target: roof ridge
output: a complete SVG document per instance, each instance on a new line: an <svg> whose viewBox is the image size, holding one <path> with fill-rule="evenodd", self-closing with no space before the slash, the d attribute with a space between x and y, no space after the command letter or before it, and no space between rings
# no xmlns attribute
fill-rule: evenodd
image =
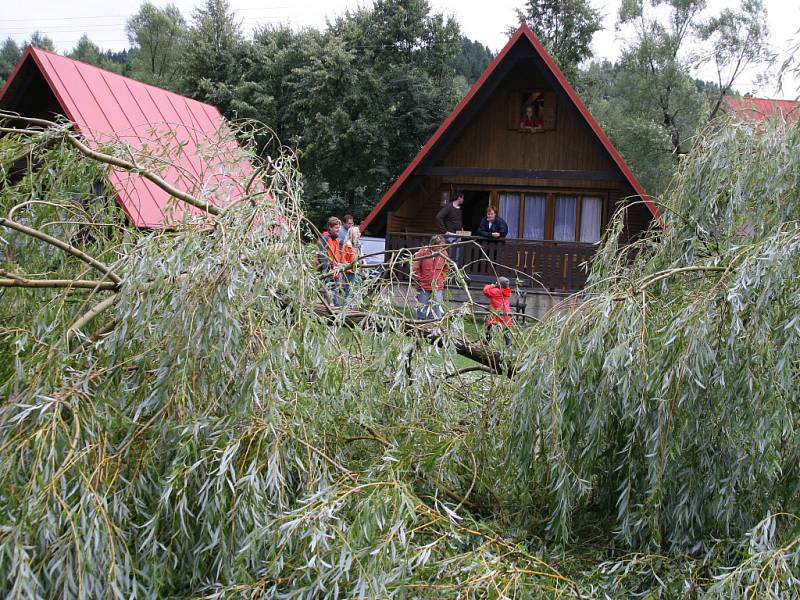
<svg viewBox="0 0 800 600"><path fill-rule="evenodd" d="M158 90L159 92L169 94L190 100L211 108L216 111L220 110L215 106L210 104L165 88L130 77L77 59L56 52L45 50L37 47L30 46L25 50L30 50L31 54L38 54L43 53L52 56L56 58L70 61L86 67L100 71L105 74L116 76L139 85Z"/></svg>

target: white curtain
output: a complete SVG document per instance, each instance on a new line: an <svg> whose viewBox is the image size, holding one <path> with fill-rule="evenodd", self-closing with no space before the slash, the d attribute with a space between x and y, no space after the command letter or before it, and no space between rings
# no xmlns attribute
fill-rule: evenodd
<svg viewBox="0 0 800 600"><path fill-rule="evenodd" d="M519 238L519 216L520 194L516 193L501 193L499 197L499 214L506 222L508 226L508 238Z"/></svg>
<svg viewBox="0 0 800 600"><path fill-rule="evenodd" d="M576 211L577 199L573 196L557 196L555 204L554 240L559 241L575 241Z"/></svg>
<svg viewBox="0 0 800 600"><path fill-rule="evenodd" d="M525 195L524 209L523 238L531 240L544 240L545 234L546 196L542 195Z"/></svg>
<svg viewBox="0 0 800 600"><path fill-rule="evenodd" d="M601 225L602 199L595 197L583 197L582 202L580 237L580 242L594 243L599 242L601 233Z"/></svg>

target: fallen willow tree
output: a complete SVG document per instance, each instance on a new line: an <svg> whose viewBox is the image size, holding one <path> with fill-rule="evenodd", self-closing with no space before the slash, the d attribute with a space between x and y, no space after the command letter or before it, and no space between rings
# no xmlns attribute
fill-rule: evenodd
<svg viewBox="0 0 800 600"><path fill-rule="evenodd" d="M775 236L792 234L791 209L747 228L745 207L731 208L724 198L742 182L702 184L728 169L769 183L781 198L800 189L789 174L799 146L795 133L730 129L709 140L673 188L667 221L685 220L644 244L633 263L623 259L611 243L603 248L588 296L576 308L522 333L521 356L503 355L469 337L470 315L454 309L437 323L409 319L380 280L355 291L351 310L337 310L325 302L299 201L302 184L290 154L274 144L263 163L252 149L263 130L241 129L242 153L256 168L247 198L223 210L207 208L212 189L201 182L181 200L205 209L210 218L162 231L138 232L126 227L108 192L97 186L109 164L157 178L169 158L148 147L158 160L118 143L99 149L80 148L67 124L28 123L39 131L9 131L0 141L2 244L0 328L0 590L10 597L588 597L702 593L724 597L795 589L798 559L796 513L796 404L796 356L790 348L782 379L766 366L778 347L763 348L757 365L689 356L701 339L749 348L749 337L719 328L725 278L744 273L748 253ZM751 271L735 305L771 325L768 345L789 329L798 284L783 276L766 286L784 302L782 312L748 292L767 279ZM755 399L703 400L695 382L713 390L718 372L735 385L742 368L749 369ZM648 391L664 383L683 410L670 412L664 393ZM681 342L674 355L659 356L673 332ZM720 214L711 219L702 208L718 195ZM760 456L745 444L756 439L755 426L761 427ZM736 166L730 162L744 143L752 149ZM655 357L668 379L639 359ZM680 514L682 496L694 512ZM732 462L734 445L746 459ZM761 392L773 385L779 400ZM688 492L674 482L684 476Z"/></svg>
<svg viewBox="0 0 800 600"><path fill-rule="evenodd" d="M251 160L259 179L251 195L216 215L166 231L137 232L125 227L107 192L96 187L109 164L141 173L159 165L122 144L86 152L67 125L26 122L42 130L26 131L8 127L0 146L5 179L1 194L3 219L2 394L0 409L0 579L4 594L20 597L192 596L377 597L407 589L435 595L518 586L554 595L578 595L576 584L515 540L506 539L467 512L490 514L502 487L500 422L489 418L492 398L508 397L509 378L474 374L467 387L454 361L458 352L484 360L487 371L507 372L497 351L466 339L461 317L434 323L411 320L393 304L391 293L366 287L353 295L357 310L337 311L326 304L299 204L300 184L291 156L280 150L262 164L246 142L239 160ZM180 198L204 209L207 195Z"/></svg>
<svg viewBox="0 0 800 600"><path fill-rule="evenodd" d="M683 164L662 205L669 226L627 252L607 243L596 260L585 301L545 323L528 349L515 400L513 431L509 446L519 479L531 497L546 505L549 532L566 541L586 515L611 517L617 539L628 547L704 554L720 540L740 539L756 527L763 546L785 547L751 570L754 597L798 597L800 531L795 518L773 519L772 514L797 513L800 502L800 163L800 128L775 123L762 126L732 125L706 135ZM770 522L766 535L758 523Z"/></svg>

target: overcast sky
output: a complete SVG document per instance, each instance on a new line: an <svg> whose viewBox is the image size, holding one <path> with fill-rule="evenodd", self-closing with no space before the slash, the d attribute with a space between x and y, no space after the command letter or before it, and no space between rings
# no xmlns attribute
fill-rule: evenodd
<svg viewBox="0 0 800 600"><path fill-rule="evenodd" d="M53 39L59 51L69 51L84 32L102 48L121 50L129 45L125 32L125 21L138 10L142 0L31 0L24 2L17 0L0 0L2 11L0 18L0 39L11 37L21 42L35 30L41 30ZM229 0L247 34L256 26L272 24L288 23L296 27L308 26L323 27L326 19L362 5L372 5L364 0ZM508 41L504 30L515 21L514 9L522 5L523 0L430 0L433 9L454 16L467 36L483 43L496 52ZM769 12L770 44L773 51L785 57L788 49L800 41L800 3L795 0L765 0ZM593 5L605 15L605 30L596 35L593 44L595 57L617 58L622 41L613 29L619 0L592 0ZM800 95L800 79L794 77L785 82L783 90L758 84L758 72L748 72L740 80L737 86L740 92L752 92L759 96L793 98ZM189 20L193 9L203 0L172 0ZM734 4L731 0L709 0L709 13ZM713 71L706 71L700 76L713 80ZM168 0L151 0L155 5L164 6Z"/></svg>

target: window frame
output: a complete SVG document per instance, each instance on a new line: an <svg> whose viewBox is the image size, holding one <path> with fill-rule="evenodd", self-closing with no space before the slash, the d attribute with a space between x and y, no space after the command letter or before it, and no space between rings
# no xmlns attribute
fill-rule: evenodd
<svg viewBox="0 0 800 600"><path fill-rule="evenodd" d="M511 238L529 241L537 241L553 243L594 245L598 242L580 242L580 237L583 208L583 198L588 197L601 199L600 239L603 239L609 220L610 192L606 190L595 190L560 188L550 188L472 185L464 185L459 189L489 191L489 203L499 210L499 200L501 194L519 194L519 200L518 213L520 234L525 228L525 200L526 194L533 196L545 196L546 200L544 232L546 239L538 240L528 240L524 238ZM555 205L557 196L571 196L576 198L576 211L574 241L554 241L555 213ZM449 184L445 184L448 190L453 187Z"/></svg>

